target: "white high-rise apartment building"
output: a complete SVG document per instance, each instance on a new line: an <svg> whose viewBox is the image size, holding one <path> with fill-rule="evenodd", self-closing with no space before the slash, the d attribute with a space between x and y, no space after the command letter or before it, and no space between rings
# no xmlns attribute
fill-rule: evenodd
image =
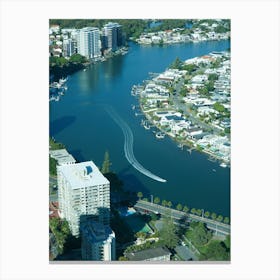
<svg viewBox="0 0 280 280"><path fill-rule="evenodd" d="M99 223L93 221L89 221L82 224L81 230L81 251L83 260L104 261L111 261L116 259L115 235L109 226L105 226Z"/></svg>
<svg viewBox="0 0 280 280"><path fill-rule="evenodd" d="M74 236L79 236L80 231L80 227L83 217L87 217L92 216L97 221L105 225L109 225L110 217L110 183L102 174L92 161L88 161L86 162L78 163L67 165L57 166L58 188L58 196L60 213L61 217L66 219L68 221L71 231Z"/></svg>
<svg viewBox="0 0 280 280"><path fill-rule="evenodd" d="M92 27L87 27L80 29L77 35L77 43L78 53L88 58L88 59L92 59L100 56L101 55L100 48L101 48L100 43L100 33L98 28Z"/></svg>

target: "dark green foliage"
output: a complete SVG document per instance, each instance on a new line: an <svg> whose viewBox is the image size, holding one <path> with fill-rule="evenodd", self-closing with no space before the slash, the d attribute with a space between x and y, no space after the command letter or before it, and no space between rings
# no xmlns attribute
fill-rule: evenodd
<svg viewBox="0 0 280 280"><path fill-rule="evenodd" d="M69 226L67 221L65 220L61 220L58 218L51 218L49 221L49 226L51 230L55 237L57 245L58 245L58 250L59 254L62 254L64 251L64 246L66 242L70 237L71 235Z"/></svg>
<svg viewBox="0 0 280 280"><path fill-rule="evenodd" d="M69 62L78 63L83 63L87 62L87 61L86 57L83 56L79 54L74 54L70 57Z"/></svg>
<svg viewBox="0 0 280 280"><path fill-rule="evenodd" d="M225 246L224 243L216 240L212 240L209 244L206 249L206 252L202 255L201 259L204 259L212 261L222 261L229 260L230 255Z"/></svg>
<svg viewBox="0 0 280 280"><path fill-rule="evenodd" d="M211 81L216 81L218 79L218 75L214 73L210 74L209 73L208 80Z"/></svg>
<svg viewBox="0 0 280 280"><path fill-rule="evenodd" d="M177 229L175 225L174 224L172 219L168 217L165 217L163 221L163 227L161 231L160 232L160 238L165 246L169 248L170 249L174 249L177 245L179 241L179 239L177 235Z"/></svg>
<svg viewBox="0 0 280 280"><path fill-rule="evenodd" d="M182 63L182 62L177 56L175 60L172 64L171 64L169 68L174 69L181 69Z"/></svg>
<svg viewBox="0 0 280 280"><path fill-rule="evenodd" d="M211 232L207 229L205 224L200 222L192 222L191 224L192 232L191 230L192 242L197 246L201 246L207 244L208 242L212 237L212 236Z"/></svg>
<svg viewBox="0 0 280 280"><path fill-rule="evenodd" d="M57 167L56 169L57 161L55 159L49 156L49 174L53 176L56 176L57 174Z"/></svg>
<svg viewBox="0 0 280 280"><path fill-rule="evenodd" d="M218 102L216 102L213 106L214 109L219 112L224 112L225 110L224 106Z"/></svg>

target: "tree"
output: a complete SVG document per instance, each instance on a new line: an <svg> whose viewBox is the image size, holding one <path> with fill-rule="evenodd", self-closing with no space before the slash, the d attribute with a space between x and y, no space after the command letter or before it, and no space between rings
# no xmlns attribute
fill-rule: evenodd
<svg viewBox="0 0 280 280"><path fill-rule="evenodd" d="M192 208L191 211L192 214L196 214L196 209L194 208Z"/></svg>
<svg viewBox="0 0 280 280"><path fill-rule="evenodd" d="M169 201L168 200L167 205L170 209L172 207L172 203L173 202Z"/></svg>
<svg viewBox="0 0 280 280"><path fill-rule="evenodd" d="M177 235L177 229L173 222L173 220L169 217L165 217L163 220L163 226L161 230L160 231L160 238L165 246L169 248L169 249L173 249L177 246L179 239Z"/></svg>
<svg viewBox="0 0 280 280"><path fill-rule="evenodd" d="M211 216L212 219L215 220L217 216L217 214L216 213L212 213Z"/></svg>
<svg viewBox="0 0 280 280"><path fill-rule="evenodd" d="M106 151L104 156L104 160L102 166L101 172L104 174L106 174L110 172L110 168L111 164L109 156L109 152L107 151Z"/></svg>
<svg viewBox="0 0 280 280"><path fill-rule="evenodd" d="M219 112L224 112L225 110L224 106L218 102L216 102L213 106L214 109Z"/></svg>
<svg viewBox="0 0 280 280"><path fill-rule="evenodd" d="M180 203L178 205L177 203L176 209L179 211L181 211L183 207L182 206Z"/></svg>
<svg viewBox="0 0 280 280"><path fill-rule="evenodd" d="M143 193L142 192L138 192L137 195L138 199L142 199L143 195Z"/></svg>
<svg viewBox="0 0 280 280"><path fill-rule="evenodd" d="M197 209L196 212L196 213L199 217L200 215L201 217L202 211L201 209Z"/></svg>
<svg viewBox="0 0 280 280"><path fill-rule="evenodd" d="M205 256L207 260L215 261L224 260L229 260L229 254L226 250L225 245L224 247L222 242L216 240L212 240L206 248Z"/></svg>
<svg viewBox="0 0 280 280"><path fill-rule="evenodd" d="M222 214L221 216L220 214L217 218L217 221L222 222L223 218Z"/></svg>
<svg viewBox="0 0 280 280"><path fill-rule="evenodd" d="M162 206L166 207L168 202L166 200L162 200Z"/></svg>
<svg viewBox="0 0 280 280"><path fill-rule="evenodd" d="M204 223L198 222L200 223L192 224L192 228L193 228L191 236L192 236L192 240L196 246L202 246L206 244L212 237L212 236L211 232L207 230L206 226Z"/></svg>
<svg viewBox="0 0 280 280"><path fill-rule="evenodd" d="M210 212L208 211L207 210L204 214L204 215L207 219L210 215Z"/></svg>
<svg viewBox="0 0 280 280"><path fill-rule="evenodd" d="M160 198L159 197L155 197L154 199L154 203L157 204L161 203L160 202Z"/></svg>
<svg viewBox="0 0 280 280"><path fill-rule="evenodd" d="M229 217L225 217L224 219L224 223L229 224Z"/></svg>
<svg viewBox="0 0 280 280"><path fill-rule="evenodd" d="M70 57L69 61L75 63L85 63L87 61L86 57L83 56L79 54L74 54Z"/></svg>
<svg viewBox="0 0 280 280"><path fill-rule="evenodd" d="M182 62L177 56L175 60L172 64L171 64L169 68L174 69L180 69L182 64Z"/></svg>
<svg viewBox="0 0 280 280"><path fill-rule="evenodd" d="M184 212L187 213L189 212L189 208L185 205L183 209Z"/></svg>
<svg viewBox="0 0 280 280"><path fill-rule="evenodd" d="M125 256L121 256L117 259L120 261L128 261L128 260Z"/></svg>

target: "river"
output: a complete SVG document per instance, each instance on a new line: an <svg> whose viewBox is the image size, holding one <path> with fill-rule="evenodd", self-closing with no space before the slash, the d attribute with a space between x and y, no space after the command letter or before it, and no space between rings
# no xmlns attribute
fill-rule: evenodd
<svg viewBox="0 0 280 280"><path fill-rule="evenodd" d="M50 133L56 140L65 144L68 150L79 161L93 160L97 166L101 167L105 151L108 150L112 164L111 169L116 172L125 184L125 188L135 191L142 191L146 197L155 196L171 201L174 205L180 203L189 207L199 208L225 216L230 216L230 168L220 168L218 163L208 161L208 156L194 151L190 154L187 150L181 151L174 142L167 137L163 139L157 139L151 130L146 130L140 125L143 115L136 116L131 104L137 105L137 99L130 94L132 85L142 83L142 81L149 78L148 72L162 73L178 56L182 60L207 54L212 51L224 51L230 47L230 40L208 42L181 44L166 46L143 46L131 43L128 54L112 58L102 63L92 65L85 71L80 71L72 75L67 82L68 89L59 102L50 102ZM148 176L143 170L147 171L157 177Z"/></svg>

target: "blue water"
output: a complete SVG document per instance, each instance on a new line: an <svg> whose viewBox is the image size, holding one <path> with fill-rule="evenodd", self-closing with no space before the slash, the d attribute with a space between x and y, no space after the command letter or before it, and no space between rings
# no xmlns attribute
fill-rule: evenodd
<svg viewBox="0 0 280 280"><path fill-rule="evenodd" d="M158 196L162 199L171 200L174 206L179 202L190 207L201 208L226 216L230 216L230 169L221 168L218 163L210 162L205 155L193 151L191 155L186 151L181 151L173 141L167 137L160 140L155 138L151 130L145 130L140 124L142 116L135 116L131 104L137 104L137 99L130 94L132 85L140 83L144 80L149 78L148 72L162 72L178 57L183 60L190 58L207 54L212 51L220 51L227 50L230 46L230 41L225 41L182 44L167 46L143 46L131 44L128 55L116 57L100 64L91 65L87 71L80 71L71 76L67 82L68 90L59 102L51 102L50 109L50 133L56 140L64 143L69 151L78 161L93 160L97 166L101 167L105 151L108 149L112 163L111 169L117 173L124 182L127 190L142 191L146 197L153 196ZM124 139L123 131L111 117L106 110L108 106L113 108L118 115L127 125L131 129L134 139L133 146L135 159L145 168L154 174L167 180L166 184L156 181L146 176L134 168L125 157L124 148Z"/></svg>

